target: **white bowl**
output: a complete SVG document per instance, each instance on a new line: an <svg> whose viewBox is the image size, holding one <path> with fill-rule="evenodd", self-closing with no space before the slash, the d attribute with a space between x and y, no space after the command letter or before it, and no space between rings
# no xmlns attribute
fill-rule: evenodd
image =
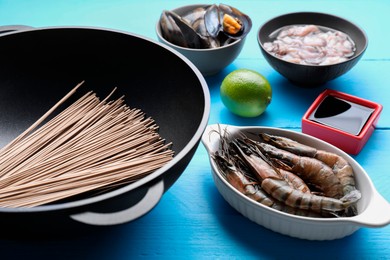
<svg viewBox="0 0 390 260"><path fill-rule="evenodd" d="M161 33L160 22L160 18L156 24L156 31L157 37L159 41L174 49L182 54L192 62L199 70L204 76L213 75L221 71L235 60L240 53L244 45L246 37L237 40L230 44L216 48L204 49L199 49L187 48L183 47L173 44L164 38ZM198 4L194 5L187 5L171 10L179 15L184 14L199 7L210 6L206 4Z"/></svg>
<svg viewBox="0 0 390 260"><path fill-rule="evenodd" d="M237 190L230 184L226 180L219 171L213 159L209 158L211 166L213 179L217 188L223 197L229 204L243 215L258 224L279 233L293 237L311 240L330 240L342 238L352 234L362 227L381 227L390 224L390 204L378 193L368 175L362 167L351 157L340 149L321 140L305 134L283 129L268 127L259 127L253 126L243 127L219 124L207 126L202 137L202 142L210 155L219 149L220 136L213 132L226 128L232 138L239 136L239 132L244 131L248 133L259 132L264 132L275 135L284 136L316 148L339 154L347 160L351 165L354 171L357 189L361 191L362 197L357 204L358 215L351 217L329 218L317 218L297 216L282 212L263 205L249 198Z"/></svg>

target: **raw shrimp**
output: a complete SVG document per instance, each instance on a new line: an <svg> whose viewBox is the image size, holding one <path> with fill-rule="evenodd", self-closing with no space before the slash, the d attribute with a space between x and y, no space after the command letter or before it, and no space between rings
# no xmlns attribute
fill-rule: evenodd
<svg viewBox="0 0 390 260"><path fill-rule="evenodd" d="M333 212L343 211L357 202L360 198L360 193L356 192L352 192L345 196L339 199L336 199L324 196L320 196L309 193L304 193L298 190L291 188L284 180L280 179L269 178L265 178L262 182L261 187L269 194L274 198L278 198L280 202L281 200L287 205L298 208L302 209L311 210L315 212L322 212L326 211Z"/></svg>
<svg viewBox="0 0 390 260"><path fill-rule="evenodd" d="M289 171L279 168L277 170L280 174L292 187L305 193L309 193L311 192L310 189L304 181L297 175Z"/></svg>
<svg viewBox="0 0 390 260"><path fill-rule="evenodd" d="M298 155L303 156L312 157L317 159L323 162L329 166L338 178L340 182L343 187L343 194L345 195L352 191L356 189L354 175L352 167L348 162L348 161L341 156L334 153L329 152L322 150L318 150L313 147L306 145L300 143L291 139L284 137L261 133L260 135L264 141L277 147L291 152Z"/></svg>
<svg viewBox="0 0 390 260"><path fill-rule="evenodd" d="M244 151L236 141L231 143L240 157L251 170L260 183L261 187L270 195L275 199L291 207L314 211L317 212L336 212L344 210L355 203L360 199L360 193L351 193L339 199L324 196L320 196L309 193L305 193L290 186L287 181L280 176L273 166L272 166L265 160L260 157L253 154L248 154L249 150Z"/></svg>
<svg viewBox="0 0 390 260"><path fill-rule="evenodd" d="M344 158L336 154L321 150L317 150L315 157L331 167L333 171L339 179L343 187L343 192L345 195L352 191L356 189L354 175L352 167Z"/></svg>
<svg viewBox="0 0 390 260"><path fill-rule="evenodd" d="M344 196L343 191L343 187L339 180L330 167L321 161L314 158L304 156L300 156L266 143L254 142L261 152L266 155L275 164L284 169L291 171L299 176L307 183L314 185L323 192L325 196L338 199Z"/></svg>
<svg viewBox="0 0 390 260"><path fill-rule="evenodd" d="M294 208L274 199L269 195L258 185L258 181L252 179L248 173L242 167L238 167L217 153L215 153L212 157L216 163L221 173L230 184L240 192L245 195L254 200L264 205L277 210L291 214L302 216L313 217L329 217L332 215L326 214L320 214L312 211L299 209L300 208Z"/></svg>
<svg viewBox="0 0 390 260"><path fill-rule="evenodd" d="M288 138L274 135L272 135L265 133L260 133L259 135L262 139L264 141L268 143L277 147L302 156L314 157L317 151L318 150L313 147L311 147L298 142Z"/></svg>
<svg viewBox="0 0 390 260"><path fill-rule="evenodd" d="M273 55L281 59L291 62L308 65L327 65L342 62L353 56L356 50L355 44L349 36L344 33L333 29L312 25L290 25L277 30L270 35L273 41L264 43L264 49Z"/></svg>
<svg viewBox="0 0 390 260"><path fill-rule="evenodd" d="M230 184L243 194L258 202L262 204L270 207L274 204L274 200L257 188L255 185L257 182L249 179L240 168L235 166L224 157L217 153L211 158L213 158L222 174Z"/></svg>
<svg viewBox="0 0 390 260"><path fill-rule="evenodd" d="M291 187L299 190L305 193L310 191L309 187L306 184L299 176L291 172L281 168L274 168L274 171L278 174L277 178L282 177ZM257 165L258 157L262 155L260 151L255 147L251 147L243 141L241 139L237 139L230 145L234 146L238 146L241 150L241 152L244 152L248 157L245 159L253 161L254 165L255 168ZM235 148L238 149L238 147Z"/></svg>

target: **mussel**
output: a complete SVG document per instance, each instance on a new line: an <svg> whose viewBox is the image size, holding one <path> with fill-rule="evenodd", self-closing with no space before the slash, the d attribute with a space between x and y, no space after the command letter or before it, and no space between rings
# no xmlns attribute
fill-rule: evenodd
<svg viewBox="0 0 390 260"><path fill-rule="evenodd" d="M217 5L213 4L208 6L195 8L195 9L181 15L181 16L174 12L165 10L162 13L160 19L160 26L163 37L170 42L179 46L190 48L202 49L209 48L214 48L226 45L238 39L245 37L252 27L252 23L250 18L235 8L224 4Z"/></svg>
<svg viewBox="0 0 390 260"><path fill-rule="evenodd" d="M214 4L207 8L206 13L204 17L205 23L206 28L211 37L217 37L220 32L224 33L228 37L234 39L239 39L245 37L250 30L251 30L252 24L250 17L233 7L224 4L216 5Z"/></svg>
<svg viewBox="0 0 390 260"><path fill-rule="evenodd" d="M163 11L160 20L160 24L163 37L167 40L172 43L183 47L192 48L206 48L208 42L206 38L195 31L191 24L175 13L170 11Z"/></svg>

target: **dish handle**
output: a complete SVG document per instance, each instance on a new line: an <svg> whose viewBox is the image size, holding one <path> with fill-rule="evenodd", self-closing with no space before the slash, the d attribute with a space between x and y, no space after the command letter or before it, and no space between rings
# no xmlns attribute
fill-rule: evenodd
<svg viewBox="0 0 390 260"><path fill-rule="evenodd" d="M136 219L140 217L148 212L157 205L163 195L164 191L164 181L160 180L150 187L145 195L138 203L131 207L120 211L109 213L84 212L71 215L70 218L85 224L104 226L114 225L126 223Z"/></svg>
<svg viewBox="0 0 390 260"><path fill-rule="evenodd" d="M208 125L203 133L201 140L209 155L213 152L214 148L214 141L211 141L211 139L210 135L213 134L214 131L216 133L214 134L223 133L223 131L226 127L226 125L222 124L211 124L213 125Z"/></svg>
<svg viewBox="0 0 390 260"><path fill-rule="evenodd" d="M357 223L367 227L382 227L390 224L390 203L382 196L376 191L374 191L371 201L365 211L358 215L355 220Z"/></svg>

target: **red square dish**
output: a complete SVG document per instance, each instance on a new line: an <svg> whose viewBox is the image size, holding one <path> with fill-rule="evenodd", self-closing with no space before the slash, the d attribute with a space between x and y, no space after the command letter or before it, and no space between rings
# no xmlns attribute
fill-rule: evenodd
<svg viewBox="0 0 390 260"><path fill-rule="evenodd" d="M304 115L302 119L302 132L313 136L332 144L350 154L358 154L364 146L374 130L383 107L380 104L341 92L333 90L327 89L319 95Z"/></svg>

